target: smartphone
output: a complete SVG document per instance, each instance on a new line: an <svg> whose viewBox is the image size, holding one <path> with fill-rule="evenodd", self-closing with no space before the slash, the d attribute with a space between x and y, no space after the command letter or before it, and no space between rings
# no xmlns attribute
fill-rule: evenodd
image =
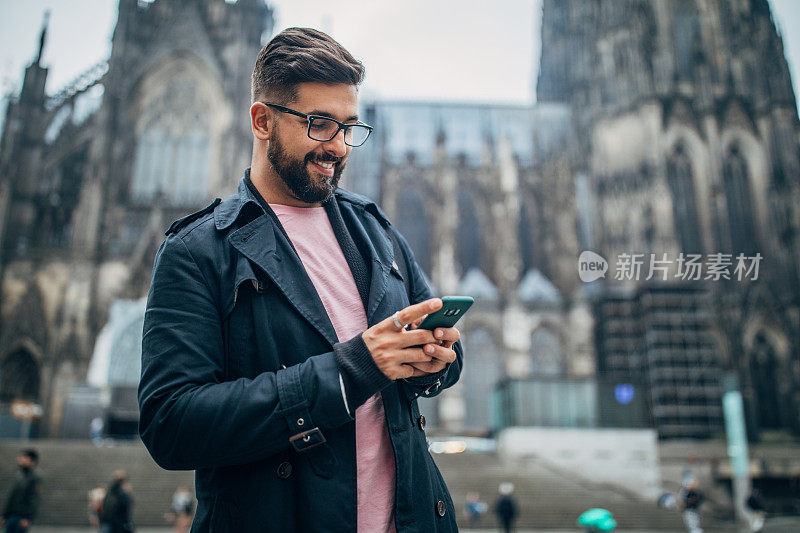
<svg viewBox="0 0 800 533"><path fill-rule="evenodd" d="M467 296L445 296L441 298L443 305L441 309L428 315L417 328L432 330L436 328L452 328L474 303L474 298Z"/></svg>

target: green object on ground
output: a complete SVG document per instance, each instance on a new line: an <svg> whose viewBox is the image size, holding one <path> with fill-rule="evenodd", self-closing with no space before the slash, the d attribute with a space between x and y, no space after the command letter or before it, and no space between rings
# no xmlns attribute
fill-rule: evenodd
<svg viewBox="0 0 800 533"><path fill-rule="evenodd" d="M577 520L578 525L593 527L601 531L613 531L617 525L610 511L600 508L592 508L581 514Z"/></svg>

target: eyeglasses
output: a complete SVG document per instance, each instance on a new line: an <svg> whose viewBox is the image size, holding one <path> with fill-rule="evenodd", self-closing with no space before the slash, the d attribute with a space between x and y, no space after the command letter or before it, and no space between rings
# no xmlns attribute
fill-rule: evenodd
<svg viewBox="0 0 800 533"><path fill-rule="evenodd" d="M344 141L346 145L354 147L363 145L372 131L373 127L359 121L351 124L345 124L329 117L318 115L311 115L300 112L281 105L265 102L261 102L266 105L284 113L291 114L306 119L308 122L307 136L313 140L324 142L329 141L335 137L340 130L344 130Z"/></svg>

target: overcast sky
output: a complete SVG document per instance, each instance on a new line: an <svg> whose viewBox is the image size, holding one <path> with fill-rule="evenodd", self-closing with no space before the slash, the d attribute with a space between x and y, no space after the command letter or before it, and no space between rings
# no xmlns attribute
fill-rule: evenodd
<svg viewBox="0 0 800 533"><path fill-rule="evenodd" d="M275 8L277 30L292 26L313 26L329 32L366 65L367 76L362 94L394 99L418 99L528 103L534 100L534 80L538 67L541 0L406 0L402 2L386 0L336 0L274 0L269 3ZM47 90L52 95L86 69L109 56L111 36L116 18L118 0L0 0L0 88L3 94L20 87L24 67L35 55L44 10L51 9L50 27L43 63L50 68ZM800 78L800 2L793 0L770 0L784 38L796 89Z"/></svg>

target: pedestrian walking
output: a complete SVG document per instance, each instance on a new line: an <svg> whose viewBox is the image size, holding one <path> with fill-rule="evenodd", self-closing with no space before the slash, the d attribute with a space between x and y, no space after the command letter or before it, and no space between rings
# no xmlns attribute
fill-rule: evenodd
<svg viewBox="0 0 800 533"><path fill-rule="evenodd" d="M106 495L106 487L98 486L87 492L87 513L89 520L90 526L96 529L100 527L100 516L104 499Z"/></svg>
<svg viewBox="0 0 800 533"><path fill-rule="evenodd" d="M465 512L468 524L472 528L479 527L481 519L487 510L488 506L485 502L481 501L479 493L475 492L470 492L466 494Z"/></svg>
<svg viewBox="0 0 800 533"><path fill-rule="evenodd" d="M171 510L171 514L174 520L174 533L187 533L190 529L194 512L194 499L191 493L187 487L179 486L173 496Z"/></svg>
<svg viewBox="0 0 800 533"><path fill-rule="evenodd" d="M699 511L699 507L702 502L703 496L698 490L699 482L695 479L691 479L683 489L682 487L678 500L678 505L682 512L684 523L689 533L703 533Z"/></svg>
<svg viewBox="0 0 800 533"><path fill-rule="evenodd" d="M502 528L503 532L508 533L512 531L513 524L518 513L516 501L513 496L514 486L511 482L502 482L498 488L499 496L495 504L495 512Z"/></svg>
<svg viewBox="0 0 800 533"><path fill-rule="evenodd" d="M28 531L35 517L39 502L41 487L41 479L35 469L38 463L39 457L36 450L30 448L22 451L17 457L19 471L7 499L3 514L0 520L0 526L5 526L5 533L23 533Z"/></svg>
<svg viewBox="0 0 800 533"><path fill-rule="evenodd" d="M750 513L749 520L750 530L753 532L758 532L763 529L766 519L766 509L759 489L753 488L746 501L746 506Z"/></svg>
<svg viewBox="0 0 800 533"><path fill-rule="evenodd" d="M112 475L112 480L107 489L105 498L104 498L100 515L100 529L101 533L130 533L134 531L134 528L131 515L133 505L132 488L129 481L127 473L123 470L117 470Z"/></svg>

